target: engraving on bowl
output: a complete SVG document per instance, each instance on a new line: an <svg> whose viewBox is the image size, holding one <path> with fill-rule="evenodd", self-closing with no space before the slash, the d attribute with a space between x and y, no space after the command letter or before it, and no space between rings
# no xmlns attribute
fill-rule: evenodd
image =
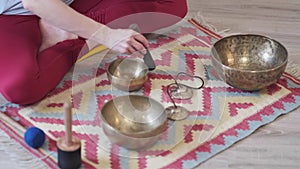
<svg viewBox="0 0 300 169"><path fill-rule="evenodd" d="M246 35L234 35L227 37L220 40L215 43L211 51L212 55L212 63L216 69L217 73L221 79L230 85L237 88L244 90L258 90L270 85L276 82L286 68L288 57L287 51L283 45L276 41L267 37L259 35L254 35L248 34Z"/></svg>

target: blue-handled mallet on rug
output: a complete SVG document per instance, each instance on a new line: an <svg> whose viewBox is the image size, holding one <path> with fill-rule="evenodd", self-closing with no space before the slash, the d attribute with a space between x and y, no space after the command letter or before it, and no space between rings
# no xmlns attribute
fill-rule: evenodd
<svg viewBox="0 0 300 169"><path fill-rule="evenodd" d="M69 103L65 103L64 106L64 113L65 133L65 137L61 138L57 141L58 155L58 164L61 169L76 169L80 167L81 165L81 144L80 140L76 137L72 137L72 114L71 107Z"/></svg>

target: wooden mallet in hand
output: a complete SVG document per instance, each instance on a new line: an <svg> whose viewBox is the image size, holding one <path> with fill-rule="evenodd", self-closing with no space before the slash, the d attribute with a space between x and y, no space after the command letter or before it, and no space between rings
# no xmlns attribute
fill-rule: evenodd
<svg viewBox="0 0 300 169"><path fill-rule="evenodd" d="M65 103L64 106L64 113L65 133L65 137L60 138L57 142L58 156L58 164L61 169L76 169L80 167L81 165L81 143L79 139L75 137L72 137L72 113L70 103Z"/></svg>

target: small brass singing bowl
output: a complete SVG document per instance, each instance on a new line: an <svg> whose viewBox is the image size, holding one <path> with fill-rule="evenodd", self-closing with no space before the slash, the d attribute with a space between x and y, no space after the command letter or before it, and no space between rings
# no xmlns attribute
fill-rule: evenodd
<svg viewBox="0 0 300 169"><path fill-rule="evenodd" d="M261 35L249 34L241 34L239 35L234 35L223 38L216 42L213 46L211 51L212 59L212 63L219 77L228 84L236 88L249 91L254 91L259 90L272 84L276 83L284 71L286 67L288 60L288 53L285 47L277 41L267 37Z"/></svg>
<svg viewBox="0 0 300 169"><path fill-rule="evenodd" d="M130 91L128 92L135 91L141 89L148 78L148 73L149 71L147 66L142 60L135 58L120 58L115 60L109 65L109 66L107 70L107 75L109 80L113 86L121 90L126 91Z"/></svg>
<svg viewBox="0 0 300 169"><path fill-rule="evenodd" d="M128 149L137 150L147 149L157 142L164 131L165 131L167 123L167 116L163 106L158 102L148 97L139 95L126 95L117 97L109 101L105 104L101 110L101 125L104 133L111 142L120 146L124 147Z"/></svg>

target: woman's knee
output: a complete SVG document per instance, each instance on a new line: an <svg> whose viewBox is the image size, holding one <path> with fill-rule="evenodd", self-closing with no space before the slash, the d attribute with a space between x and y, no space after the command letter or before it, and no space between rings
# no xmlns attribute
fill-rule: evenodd
<svg viewBox="0 0 300 169"><path fill-rule="evenodd" d="M35 72L29 71L23 71L25 72L10 75L10 77L5 79L5 83L1 84L1 91L3 96L9 101L13 103L24 105L31 104L36 102L40 100L44 97L46 93L41 90L42 86L39 86L38 83L37 76L36 78Z"/></svg>
<svg viewBox="0 0 300 169"><path fill-rule="evenodd" d="M9 102L22 105L27 105L35 103L39 101L45 97L45 93L41 93L34 90L36 89L31 86L23 87L17 86L17 88L13 87L14 86L11 86L7 87L2 90L2 94Z"/></svg>
<svg viewBox="0 0 300 169"><path fill-rule="evenodd" d="M186 0L159 0L157 1L161 3L162 7L157 9L161 10L161 12L176 16L179 18L184 18L186 15L188 11L187 3Z"/></svg>

